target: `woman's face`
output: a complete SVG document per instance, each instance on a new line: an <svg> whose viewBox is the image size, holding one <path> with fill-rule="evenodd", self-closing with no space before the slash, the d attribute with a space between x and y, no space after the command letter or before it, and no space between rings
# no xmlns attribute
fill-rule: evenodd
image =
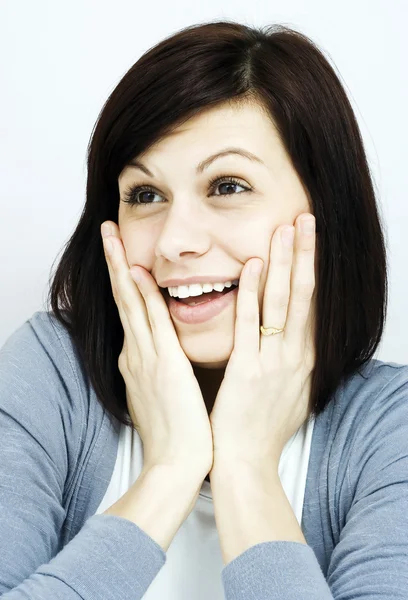
<svg viewBox="0 0 408 600"><path fill-rule="evenodd" d="M311 211L307 195L285 152L273 124L257 105L238 107L225 106L212 108L191 119L144 154L134 157L152 173L152 178L135 166L127 166L118 177L120 200L118 223L129 265L138 265L147 269L159 284L170 278L183 279L200 275L219 274L224 282L226 274L232 279L238 278L245 264L250 258L259 257L264 261L258 296L262 324L263 295L268 273L270 248L272 236L277 227L284 224L294 224L298 214ZM218 369L226 366L233 348L236 311L236 298L221 313L202 323L189 324L172 319L181 346L192 364L203 368ZM197 165L215 153L231 147L243 149L258 157L260 162L235 154L228 154L214 160L201 172L196 172ZM134 185L148 185L154 188L154 192L139 192L136 196L140 204L127 204L123 202L125 190ZM222 176L229 176L239 181L239 185L220 182L212 190L209 181ZM267 322L264 326L279 326Z"/></svg>

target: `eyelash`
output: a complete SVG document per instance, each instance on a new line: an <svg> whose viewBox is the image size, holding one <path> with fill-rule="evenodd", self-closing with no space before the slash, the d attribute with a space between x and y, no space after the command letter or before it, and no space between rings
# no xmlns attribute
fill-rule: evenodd
<svg viewBox="0 0 408 600"><path fill-rule="evenodd" d="M150 191L148 192L157 193L157 190L148 185L144 185L140 186L131 186L125 190L123 202L138 206L145 206L159 204L161 202L148 202L142 203L137 201L136 199L139 192ZM218 176L210 180L209 184L211 192L212 190L222 183L229 183L243 187L245 192L252 192L252 187L245 186L232 176L223 175L225 176ZM235 195L237 194L211 194L218 196L228 196ZM244 192L238 192L238 194L243 194Z"/></svg>

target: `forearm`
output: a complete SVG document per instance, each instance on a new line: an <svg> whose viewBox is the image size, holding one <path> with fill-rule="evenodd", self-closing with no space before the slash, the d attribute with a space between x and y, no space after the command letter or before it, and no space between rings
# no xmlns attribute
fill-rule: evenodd
<svg viewBox="0 0 408 600"><path fill-rule="evenodd" d="M158 466L142 473L133 485L120 499L103 513L123 517L135 523L162 547L166 552L178 530L190 513L198 497L202 482L198 477L185 471L163 466Z"/></svg>
<svg viewBox="0 0 408 600"><path fill-rule="evenodd" d="M279 478L277 467L272 467L266 472L259 471L246 464L220 464L214 467L210 475L215 517L224 563L226 565L250 547L263 542L283 540L307 544L292 508L285 493Z"/></svg>

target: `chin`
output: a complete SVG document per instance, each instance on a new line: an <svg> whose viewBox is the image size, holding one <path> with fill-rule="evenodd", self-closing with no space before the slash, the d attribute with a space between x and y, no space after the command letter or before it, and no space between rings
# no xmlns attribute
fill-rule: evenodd
<svg viewBox="0 0 408 600"><path fill-rule="evenodd" d="M183 336L179 337L180 344L184 352L192 365L210 369L218 369L225 368L227 364L233 349L233 340L227 338L229 337L224 335L224 340L221 340L219 334L213 344L209 341L203 344L202 336L196 336Z"/></svg>
<svg viewBox="0 0 408 600"><path fill-rule="evenodd" d="M227 365L228 361L228 359L218 362L208 362L194 361L190 359L191 364L195 367L199 367L203 369L215 370L218 369L225 369Z"/></svg>

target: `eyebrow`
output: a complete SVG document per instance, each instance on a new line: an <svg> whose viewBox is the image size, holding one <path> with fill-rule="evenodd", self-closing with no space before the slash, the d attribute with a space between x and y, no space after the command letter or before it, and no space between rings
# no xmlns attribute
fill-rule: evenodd
<svg viewBox="0 0 408 600"><path fill-rule="evenodd" d="M209 167L212 162L221 157L232 154L239 155L248 159L266 166L264 162L258 157L252 153L242 148L236 147L230 147L222 150L210 156L198 164L196 168L196 173L201 174L205 169ZM125 166L136 168L142 171L147 175L151 177L155 177L148 168L142 164L139 160L133 159Z"/></svg>

